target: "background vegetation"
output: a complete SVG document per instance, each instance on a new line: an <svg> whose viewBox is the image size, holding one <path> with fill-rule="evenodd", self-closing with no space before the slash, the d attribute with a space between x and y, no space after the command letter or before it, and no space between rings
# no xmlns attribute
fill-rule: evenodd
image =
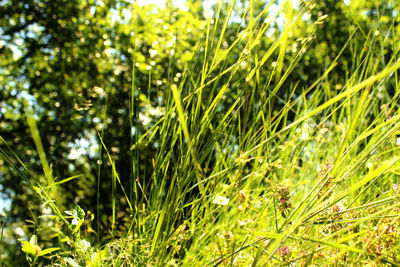
<svg viewBox="0 0 400 267"><path fill-rule="evenodd" d="M3 217L1 266L49 265L54 266L203 265L242 266L335 264L341 266L356 262L379 265L399 263L399 173L398 152L400 147L398 107L399 89L399 4L396 0L378 1L236 1L231 2L167 1L165 7L138 4L131 1L32 0L28 1L0 1L0 187L5 206Z"/></svg>

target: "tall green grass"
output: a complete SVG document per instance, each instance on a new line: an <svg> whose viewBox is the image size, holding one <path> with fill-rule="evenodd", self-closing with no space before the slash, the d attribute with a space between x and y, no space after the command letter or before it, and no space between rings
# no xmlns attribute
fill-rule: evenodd
<svg viewBox="0 0 400 267"><path fill-rule="evenodd" d="M251 0L244 16L250 15L250 21L228 48L222 49L222 44L235 2L231 3L224 16L217 14L214 24L208 23L204 41L199 46L192 63L187 65L179 84L170 80L162 101L165 114L152 124L145 133L130 140L133 165L130 188L123 188L116 167L101 132L98 139L111 164L112 193L111 238L107 243L90 244L79 234L85 215L78 206L66 216L57 206L57 186L52 179L50 166L44 156L40 158L43 165L45 180L23 175L57 218L65 224L60 229L60 243L70 242L69 248L60 244L61 251L49 251L60 256L52 258L54 263L64 266L76 264L82 266L222 266L333 265L342 266L354 263L398 264L400 251L399 206L399 146L396 136L400 133L399 112L398 47L383 36L372 38L370 33L364 33L366 50L358 45L360 41L351 39L345 45L352 49L354 66L341 89L332 94L334 83L329 76L340 60L340 55L333 60L316 81L307 88L298 88L295 83L290 89L285 82L302 62L302 51L308 47L308 40L287 66L283 59L290 40L289 35L306 10L305 6L294 12L286 2L282 5L287 21L275 43L268 48L260 48L258 44L270 26L258 19L268 12L269 5L261 14L254 14ZM117 186L121 188L132 215L126 231L122 237L115 238ZM151 166L144 166L152 170L151 177L143 177L139 167L141 163L137 146L156 141L159 145ZM133 77L129 119L132 127L137 120L133 111L139 104L135 96L136 85ZM27 118L40 156L44 154L40 141L40 135L31 116ZM269 77L260 77L261 68L274 60L277 64ZM233 64L228 63L234 49L241 42L246 46ZM391 46L394 53L388 62L382 62L381 54L386 46ZM9 159L10 165L21 164L10 160L17 155L10 148L1 155ZM238 89L236 79L246 79L247 87ZM243 64L248 66L247 76L239 75L239 70ZM384 90L391 85L394 89L394 95L390 96ZM193 72L194 64L201 64L201 73ZM28 257L36 258L40 255L26 249ZM288 92L284 100L279 93L282 89ZM104 121L107 117L107 105L104 109ZM97 214L101 213L99 197Z"/></svg>

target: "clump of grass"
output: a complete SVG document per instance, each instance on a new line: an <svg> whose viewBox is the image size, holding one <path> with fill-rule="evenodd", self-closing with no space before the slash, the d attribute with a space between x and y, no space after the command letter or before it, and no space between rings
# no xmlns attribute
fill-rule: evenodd
<svg viewBox="0 0 400 267"><path fill-rule="evenodd" d="M276 79L276 84L259 84L260 67L273 57L273 52L279 45L287 47L287 35L297 22L296 16L284 28L280 41L259 58L257 44L267 29L267 25L258 22L255 16L228 49L222 50L221 45L233 7L233 3L224 22L216 20L214 28L209 23L202 51L202 73L191 73L191 66L187 66L181 84L170 83L162 108L165 112L143 136L158 140L159 148L154 158L151 177L136 179L133 184L133 197L128 197L129 190L123 190L123 196L128 204L131 217L126 231L118 239L115 234L116 214L116 188L122 185L115 164L100 133L99 139L108 156L111 168L113 210L110 241L93 245L81 235L86 219L85 212L78 207L66 213L59 210L53 196L57 188L51 176L51 168L45 159L41 157L48 185L44 186L31 177L26 177L42 200L53 211L47 216L56 222L60 243L60 249L52 250L51 262L55 266L130 266L134 265L201 266L215 265L230 266L324 265L328 264L345 265L357 262L372 264L377 263L398 264L400 231L398 227L399 211L398 175L400 166L397 154L399 149L396 139L400 127L398 110L399 86L392 76L400 66L397 53L393 55L388 64L378 69L380 61L379 56L371 52L367 56L355 49L354 57L358 59L344 87L332 96L327 94L326 87L330 86L329 74L338 62L337 57L318 80L300 93L293 88L286 100L278 98L276 94L299 62L300 52L293 60L285 73L273 74L266 81ZM242 63L255 62L248 70L249 88L235 88L235 78ZM230 51L240 42L246 47L233 65L226 65L230 58ZM388 82L395 86L395 96L382 99L377 97ZM40 152L40 137L33 120L29 116L32 133ZM274 113L273 101L281 101L281 109ZM238 98L227 100L226 95L235 92ZM131 147L134 151L143 139L137 139ZM21 241L44 250L36 242ZM216 43L211 37L220 31ZM280 60L277 70L284 70ZM305 10L300 10L297 16L301 17ZM133 83L132 96L136 89Z"/></svg>

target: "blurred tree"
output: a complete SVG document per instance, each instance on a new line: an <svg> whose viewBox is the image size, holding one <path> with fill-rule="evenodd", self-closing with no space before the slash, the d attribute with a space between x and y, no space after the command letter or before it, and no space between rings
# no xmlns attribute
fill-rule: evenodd
<svg viewBox="0 0 400 267"><path fill-rule="evenodd" d="M150 127L158 115L153 112L156 106L162 107L166 81L180 79L185 64L192 59L196 45L203 36L202 29L204 23L198 15L201 11L201 5L192 3L188 12L173 8L164 11L155 6L138 7L125 1L5 1L0 4L1 19L0 56L1 135L28 166L33 175L37 177L42 176L42 167L25 118L24 102L28 102L36 119L47 158L53 165L53 173L57 181L79 174L84 175L57 187L61 209L69 209L78 202L85 210L97 212L97 184L100 143L96 133L102 133L104 141L116 164L123 186L127 189L133 186L131 145ZM0 180L3 197L13 200L7 216L7 225L28 219L41 214L39 203L31 190L21 186L24 181L1 160ZM100 230L108 229L111 204L111 173L106 154L103 149L100 180ZM132 153L138 153L141 160L135 168L135 176L151 177L151 159L156 147L141 145ZM125 210L126 204L121 197L118 210ZM133 58L135 62L135 79L132 84L132 72ZM130 99L134 99L133 113L129 113ZM175 53L180 55L178 59L173 60ZM122 212L119 216L127 215Z"/></svg>

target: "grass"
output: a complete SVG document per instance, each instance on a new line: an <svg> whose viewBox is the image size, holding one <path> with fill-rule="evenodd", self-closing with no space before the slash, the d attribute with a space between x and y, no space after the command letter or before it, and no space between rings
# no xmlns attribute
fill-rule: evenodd
<svg viewBox="0 0 400 267"><path fill-rule="evenodd" d="M384 47L390 45L387 38L379 37L375 41L368 33L364 42L371 47L366 52L358 40L348 39L353 52L353 67L341 89L334 93L335 81L330 80L330 73L334 71L341 57L335 58L318 79L307 88L287 87L285 82L301 63L303 48L286 67L284 60L285 48L291 45L289 35L306 11L305 7L296 13L287 13L290 19L277 41L260 56L262 49L257 45L270 25L261 23L257 18L269 10L255 16L251 2L246 12L251 14L250 23L226 50L221 47L234 2L230 7L225 18L217 16L214 25L208 24L205 40L198 48L196 56L202 61L187 65L179 83L170 82L167 90L161 96L164 113L140 136L133 136L131 141L133 166L130 189L123 188L116 168L101 132L99 139L111 165L112 171L112 212L111 239L107 242L89 243L80 232L88 216L78 206L66 213L58 210L56 197L59 184L55 184L32 116L27 116L32 135L43 165L45 179L24 176L46 206L52 209L46 220L59 222L60 248L41 248L35 238L24 242L24 250L31 265L35 265L39 257L51 257L53 266L280 266L334 265L341 266L352 264L395 265L400 262L399 193L399 122L398 103L400 90L397 71L400 67L397 44L392 44L393 55L387 63L380 60ZM129 224L123 236L115 236L117 187L121 188L131 214ZM155 142L160 145L150 167L152 177L142 177L139 171L140 159L137 146ZM278 54L276 66L265 80L260 77L263 66L271 61ZM245 47L234 63L229 65L231 53L238 43L244 43ZM140 104L135 97L137 88L133 82L130 101L130 111ZM3 155L8 155L10 166L24 163L11 160L17 155L9 148ZM237 88L237 79L247 79L247 88ZM247 76L241 76L240 67L247 64ZM195 64L202 64L201 73L193 73ZM394 95L390 96L384 90L390 86L394 87ZM130 117L131 125L138 121L132 111ZM287 91L286 99L282 99L281 89ZM104 121L108 117L105 106Z"/></svg>

